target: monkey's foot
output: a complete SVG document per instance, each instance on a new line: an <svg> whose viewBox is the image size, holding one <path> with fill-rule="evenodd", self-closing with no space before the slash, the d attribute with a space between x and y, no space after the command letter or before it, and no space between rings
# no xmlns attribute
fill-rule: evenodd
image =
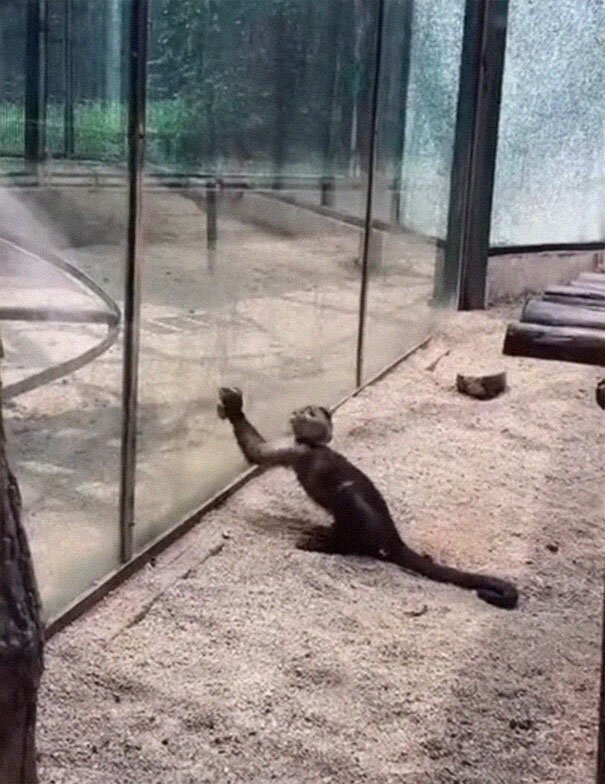
<svg viewBox="0 0 605 784"><path fill-rule="evenodd" d="M296 548L300 550L311 552L318 552L330 554L337 552L331 527L321 526L315 526L307 532L296 544Z"/></svg>

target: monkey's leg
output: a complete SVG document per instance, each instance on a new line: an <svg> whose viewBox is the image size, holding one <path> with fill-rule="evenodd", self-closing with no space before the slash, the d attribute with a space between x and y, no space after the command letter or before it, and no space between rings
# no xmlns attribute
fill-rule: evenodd
<svg viewBox="0 0 605 784"><path fill-rule="evenodd" d="M334 538L337 551L343 554L362 555L380 558L387 558L390 552L389 531L391 523L390 519L384 516L383 511L369 503L360 490L354 486L347 486L337 493L333 507L334 523Z"/></svg>

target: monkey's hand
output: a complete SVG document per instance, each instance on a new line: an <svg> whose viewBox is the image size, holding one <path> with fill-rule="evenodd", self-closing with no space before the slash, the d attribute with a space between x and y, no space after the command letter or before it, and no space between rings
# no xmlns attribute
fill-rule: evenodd
<svg viewBox="0 0 605 784"><path fill-rule="evenodd" d="M217 406L217 413L219 418L231 420L241 415L243 406L243 399L241 390L235 387L223 387L219 389L219 402Z"/></svg>

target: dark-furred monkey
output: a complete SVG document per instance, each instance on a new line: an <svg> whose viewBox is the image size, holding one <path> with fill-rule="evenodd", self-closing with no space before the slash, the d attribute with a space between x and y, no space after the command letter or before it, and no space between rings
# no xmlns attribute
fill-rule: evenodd
<svg viewBox="0 0 605 784"><path fill-rule="evenodd" d="M345 555L352 554L369 556L392 562L435 581L453 584L476 592L480 598L493 605L508 609L516 608L518 599L517 590L512 583L492 576L473 573L436 563L429 557L415 552L402 541L382 495L367 476L344 457L326 445L332 440L332 423L330 413L323 407L311 405L293 412L290 422L294 437L267 442L250 423L243 412L242 392L235 388L220 388L218 414L231 422L238 443L246 459L253 464L291 467L309 497L333 516L334 523L329 527L318 526L302 549Z"/></svg>

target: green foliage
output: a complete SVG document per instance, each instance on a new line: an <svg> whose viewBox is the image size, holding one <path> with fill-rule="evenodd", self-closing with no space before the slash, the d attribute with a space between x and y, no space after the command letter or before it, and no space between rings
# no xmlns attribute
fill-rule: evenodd
<svg viewBox="0 0 605 784"><path fill-rule="evenodd" d="M77 106L74 112L74 119L76 146L76 154L86 157L90 156L103 160L124 159L126 155L126 136L127 122L126 107L118 103L104 104L100 102L88 101Z"/></svg>
<svg viewBox="0 0 605 784"><path fill-rule="evenodd" d="M126 108L119 104L108 106L100 102L88 101L76 105L74 112L74 123L76 143L76 155L101 160L109 160L124 159L126 152ZM25 118L23 104L5 103L0 105L0 153L5 154L22 154L24 145L24 130ZM50 155L62 154L64 141L64 105L57 103L49 103L46 112L46 147Z"/></svg>
<svg viewBox="0 0 605 784"><path fill-rule="evenodd" d="M0 105L0 153L5 154L19 154L23 149L24 127L24 115L23 106L18 104L6 102Z"/></svg>
<svg viewBox="0 0 605 784"><path fill-rule="evenodd" d="M150 0L148 75L147 160L152 164L199 171L260 170L277 175L286 171L310 171L324 175L349 170L352 161L362 163L368 147L370 94L374 62L376 11L375 0ZM74 6L73 69L75 155L100 160L124 160L126 153L127 9L116 33L122 37L121 61L115 63L116 49L108 44L114 17L106 16L105 1L82 0ZM50 154L62 154L64 142L63 98L65 89L62 6L53 3L49 61L53 64L47 111L47 148ZM0 149L5 152L22 151L23 129L22 107L8 102L14 93L5 93L4 114L0 114ZM122 101L106 86L116 67L122 69ZM401 0L392 0L393 9Z"/></svg>
<svg viewBox="0 0 605 784"><path fill-rule="evenodd" d="M209 166L228 159L244 166L249 160L271 162L275 169L296 165L311 157L326 171L349 159L352 115L356 103L367 99L373 61L371 55L375 17L371 0L347 2L340 0L243 0L154 0L151 8L152 28L149 86L151 100L183 100L189 125L182 127L178 136L166 141L164 152L170 152L168 162L179 160ZM367 112L357 110L357 145L363 145ZM149 125L158 141L152 154L160 153L162 145L153 121Z"/></svg>

